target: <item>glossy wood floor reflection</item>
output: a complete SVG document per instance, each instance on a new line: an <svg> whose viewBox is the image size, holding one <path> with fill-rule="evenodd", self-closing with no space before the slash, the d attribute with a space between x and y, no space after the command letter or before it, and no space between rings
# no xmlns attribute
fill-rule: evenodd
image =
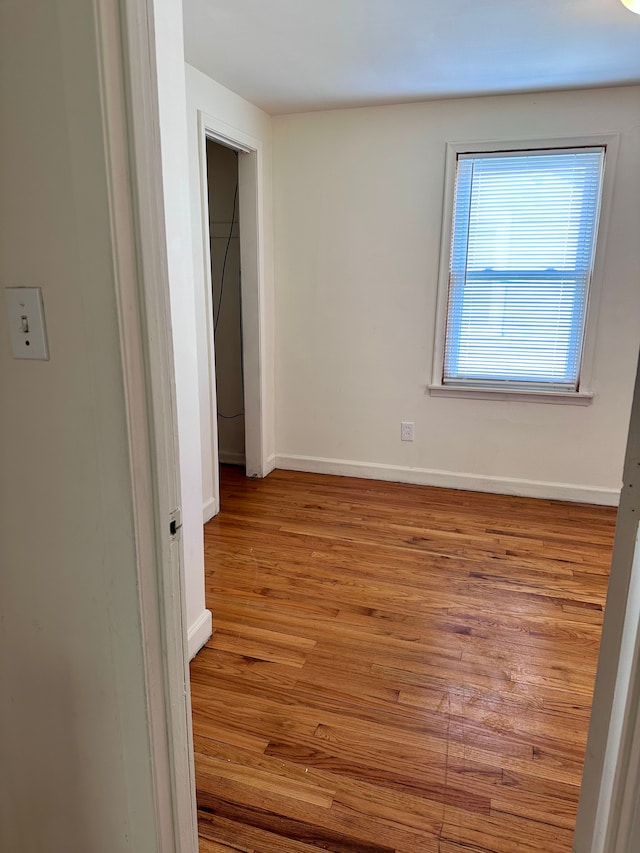
<svg viewBox="0 0 640 853"><path fill-rule="evenodd" d="M571 850L615 520L613 509L278 471L262 481L245 479L237 469L223 469L220 515L206 526L207 602L213 613L215 632L191 667L201 851L261 853L511 853L566 853Z"/></svg>

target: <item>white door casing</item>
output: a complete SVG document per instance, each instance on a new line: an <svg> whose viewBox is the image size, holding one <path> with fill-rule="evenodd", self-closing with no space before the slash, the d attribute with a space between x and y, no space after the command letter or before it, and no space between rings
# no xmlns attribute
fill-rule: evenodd
<svg viewBox="0 0 640 853"><path fill-rule="evenodd" d="M169 522L180 501L180 478L176 423L176 402L160 144L154 22L157 0L95 0L98 42L112 230L132 477L140 614L145 653L144 674L154 794L156 840L136 834L135 790L129 792L132 843L136 850L163 853L196 853L198 847L185 618L184 575L180 529L172 536Z"/></svg>
<svg viewBox="0 0 640 853"><path fill-rule="evenodd" d="M633 810L640 794L640 773L630 757L638 754L640 726L640 554L637 541L640 508L640 369L636 378L612 561L589 732L574 843L575 853L632 853Z"/></svg>
<svg viewBox="0 0 640 853"><path fill-rule="evenodd" d="M214 326L213 317L208 205L206 142L208 138L238 151L240 246L242 275L241 282L245 431L245 463L247 477L263 477L270 471L266 457L264 403L266 392L264 379L265 345L263 224L261 220L263 182L261 141L213 116L198 110L198 127L202 233L208 355L208 382L209 400L208 411L211 424L211 455L213 468L214 506L204 518L205 522L220 510Z"/></svg>

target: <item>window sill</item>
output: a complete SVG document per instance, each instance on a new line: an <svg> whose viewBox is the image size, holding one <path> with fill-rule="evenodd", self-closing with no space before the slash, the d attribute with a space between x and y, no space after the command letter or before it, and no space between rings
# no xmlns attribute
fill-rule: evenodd
<svg viewBox="0 0 640 853"><path fill-rule="evenodd" d="M447 385L430 385L426 387L430 396L462 398L480 400L488 400L522 402L534 402L561 405L589 406L593 399L593 393L588 391L570 392L558 392L539 390L507 390L488 388L476 388Z"/></svg>

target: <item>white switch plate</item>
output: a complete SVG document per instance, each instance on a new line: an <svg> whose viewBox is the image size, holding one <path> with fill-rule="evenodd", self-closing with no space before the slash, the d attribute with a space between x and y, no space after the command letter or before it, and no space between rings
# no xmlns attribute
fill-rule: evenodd
<svg viewBox="0 0 640 853"><path fill-rule="evenodd" d="M41 288L5 288L8 312L10 337L13 355L17 359L31 359L48 360L49 356Z"/></svg>
<svg viewBox="0 0 640 853"><path fill-rule="evenodd" d="M401 441L414 441L414 422L401 422Z"/></svg>

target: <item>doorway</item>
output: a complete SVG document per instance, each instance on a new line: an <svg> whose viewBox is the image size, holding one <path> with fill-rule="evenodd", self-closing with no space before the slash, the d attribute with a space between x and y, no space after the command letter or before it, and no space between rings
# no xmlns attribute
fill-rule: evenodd
<svg viewBox="0 0 640 853"><path fill-rule="evenodd" d="M180 590L174 593L177 583L178 574L168 560L161 567L163 585L158 583L159 575L153 563L153 570L141 575L141 586L149 601L158 601L164 609L157 621L162 635L163 643L153 642L153 638L149 639L150 626L157 624L153 619L144 620L143 627L148 650L158 657L159 665L156 671L164 674L170 685L164 695L169 698L163 705L159 700L156 705L158 724L155 728L156 734L153 739L154 755L162 760L164 748L178 765L178 772L169 775L168 771L163 772L164 765L160 759L153 765L161 769L155 773L162 789L166 779L172 790L185 791L182 801L178 800L175 812L187 823L189 818L188 785L188 768L180 774L181 762L185 763L189 750L183 746L188 739L188 720L185 726L184 705L184 685L178 685L180 672L178 666L173 665L176 661L181 664L183 652L179 602L180 598ZM142 108L132 110L135 121L135 129L141 131L142 141L135 150L136 154L134 165L143 173L142 177L136 175L137 185L141 198L139 202L142 213L143 225L148 226L148 232L157 242L147 237L146 241L140 238L142 258L155 270L155 259L158 254L156 245L162 245L164 224L161 220L162 204L156 202L156 196L151 192L144 193L144 188L160 186L158 166L157 141L154 136L157 122L148 121L148 113L141 109L148 104L154 104L152 80L155 86L155 79L152 75L143 73L139 70L138 65L145 71L146 66L132 62L133 69L138 75L133 74L134 102ZM168 287L165 274L160 280L160 287L157 279L149 275L142 281L143 295L148 298L151 308L156 310L148 320L149 333L141 339L143 347L159 354L158 362L168 361L169 346L162 346L164 339L162 335L163 329L168 328L166 321L166 303L168 303ZM154 480L160 483L159 490L164 497L165 479L162 451L168 448L167 458L172 459L171 445L172 435L167 436L166 424L169 420L165 415L168 408L166 401L157 390L163 384L157 383L153 386L154 392L153 401L158 404L156 409L149 413L153 433L158 449L156 453L158 460L153 471ZM134 415L138 413L136 423L143 429L148 428L143 416L145 412L137 405L144 396L138 393L140 385L127 385L127 393ZM135 491L136 508L142 511L147 510L150 504L151 489L140 489ZM148 34L154 30L151 25L144 29L138 24L140 38L137 43L144 45L148 44ZM161 524L166 515L156 510L158 524L155 528L149 523L149 530L164 530ZM607 667L613 669L618 656L614 654L607 660ZM614 608L610 608L611 617L617 619L621 617L618 600L615 615ZM258 377L253 377L252 371L246 371L245 384L254 379L258 382ZM614 572L625 574L624 566L614 564ZM166 812L168 823L175 814L169 807ZM596 772L593 776L594 785L598 787L600 774ZM602 716L604 733L606 737L607 714ZM169 717L169 726L163 728L163 714ZM131 333L134 348L139 345L140 340ZM249 467L249 444L246 445L247 467ZM167 728L169 732L169 749L165 745ZM152 685L159 682L156 676L149 679ZM165 296L164 304L157 296L157 292ZM132 26L134 35L139 34L134 22ZM256 348L259 348L259 340L253 338ZM245 312L247 303L246 298L242 303ZM165 70L165 80L169 78L169 71ZM162 544L162 540L158 531L157 540ZM246 268L243 263L244 278L246 279ZM254 204L253 218L257 217ZM116 148L111 150L111 156L115 157L112 150L120 151ZM141 18L142 23L147 24L146 19ZM143 181L149 172L149 180ZM260 464L264 465L264 461L260 456ZM156 340L159 331L160 343ZM148 233L142 229L143 237ZM159 86L161 96L164 91ZM256 289L257 307L259 303ZM612 645L616 644L614 635ZM153 358L148 359L153 365ZM135 59L136 54L130 51ZM176 675L169 677L174 671ZM590 839L592 833L587 833ZM153 669L150 676L154 676Z"/></svg>
<svg viewBox="0 0 640 853"><path fill-rule="evenodd" d="M204 283L204 310L207 346L207 380L201 387L201 426L203 465L203 519L205 523L220 511L219 464L243 465L247 477L264 477L273 467L273 460L265 457L265 377L264 373L265 313L264 283L265 279L264 226L260 214L264 189L262 142L204 112L198 111Z"/></svg>
<svg viewBox="0 0 640 853"><path fill-rule="evenodd" d="M211 302L213 327L218 464L230 464L245 468L245 428L241 278L238 151L207 138L206 143L207 189L211 278Z"/></svg>

